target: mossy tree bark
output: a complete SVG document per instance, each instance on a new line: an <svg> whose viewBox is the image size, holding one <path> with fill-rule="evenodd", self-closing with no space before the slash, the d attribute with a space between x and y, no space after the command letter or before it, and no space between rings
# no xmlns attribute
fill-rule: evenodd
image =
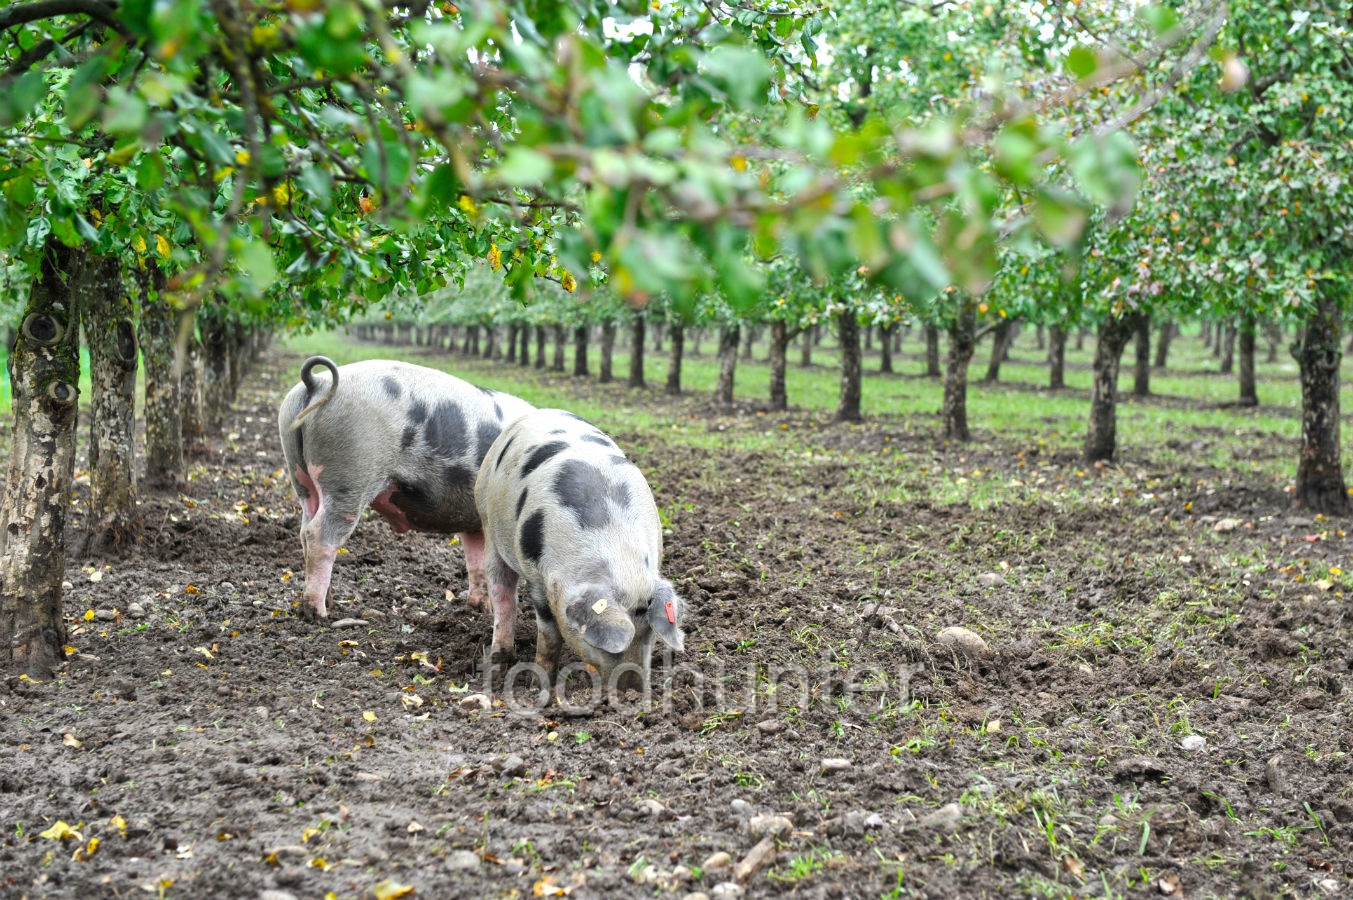
<svg viewBox="0 0 1353 900"><path fill-rule="evenodd" d="M740 338L740 329L737 323L725 325L721 330L718 352L719 372L716 388L715 403L720 406L731 407L734 401L734 384Z"/></svg>
<svg viewBox="0 0 1353 900"><path fill-rule="evenodd" d="M1339 398L1342 312L1338 299L1327 290L1318 296L1315 308L1307 319L1301 341L1292 349L1299 365L1302 391L1302 433L1294 503L1303 510L1330 515L1347 515L1351 507L1340 461L1340 403Z"/></svg>
<svg viewBox="0 0 1353 900"><path fill-rule="evenodd" d="M627 385L631 388L646 388L646 381L644 367L646 328L646 321L641 311L636 313L631 324L631 335L630 364Z"/></svg>
<svg viewBox="0 0 1353 900"><path fill-rule="evenodd" d="M48 239L38 276L30 292L19 333L9 363L14 416L10 460L0 512L0 669L38 679L49 678L63 657L67 634L62 615L62 586L66 557L65 531L74 466L79 372L79 302L89 270L85 254Z"/></svg>
<svg viewBox="0 0 1353 900"><path fill-rule="evenodd" d="M1134 311L1120 316L1111 316L1100 327L1094 358L1089 425L1082 455L1086 463L1111 462L1116 452L1116 412L1117 386L1122 354L1128 342L1133 338L1142 315Z"/></svg>
<svg viewBox="0 0 1353 900"><path fill-rule="evenodd" d="M685 325L678 322L672 322L669 328L670 341L669 360L665 388L665 392L670 395L679 395L681 391L681 377L685 339Z"/></svg>
<svg viewBox="0 0 1353 900"><path fill-rule="evenodd" d="M969 441L971 437L966 413L966 399L969 366L974 354L977 340L976 331L976 304L966 298L959 306L955 316L948 326L949 346L944 377L942 414L944 422L944 434L946 438L963 442Z"/></svg>
<svg viewBox="0 0 1353 900"><path fill-rule="evenodd" d="M88 528L84 546L85 555L115 553L135 539L140 527L136 500L135 457L135 388L139 353L134 320L134 306L124 284L121 262L115 257L97 257L91 261L85 299L91 382L91 413L89 455L91 482Z"/></svg>
<svg viewBox="0 0 1353 900"><path fill-rule="evenodd" d="M1065 354L1067 339L1067 329L1057 322L1049 326L1049 345L1048 349L1049 385L1049 390L1061 390L1065 388Z"/></svg>
<svg viewBox="0 0 1353 900"><path fill-rule="evenodd" d="M601 383L610 383L613 379L613 358L616 333L616 320L607 318L601 323L600 334L598 380Z"/></svg>
<svg viewBox="0 0 1353 900"><path fill-rule="evenodd" d="M587 325L580 325L574 328L574 361L573 376L584 377L589 374L588 359L588 333L589 329Z"/></svg>
<svg viewBox="0 0 1353 900"><path fill-rule="evenodd" d="M183 438L181 375L187 358L178 359L180 330L191 322L190 317L172 307L161 293L164 277L157 269L152 268L137 274L137 284L141 291L140 344L145 373L145 399L144 403L146 474L144 485L149 491L173 493L181 489L185 482Z"/></svg>
<svg viewBox="0 0 1353 900"><path fill-rule="evenodd" d="M861 421L862 375L862 359L860 330L857 309L848 306L837 317L841 357L841 379L838 406L834 415L834 421Z"/></svg>
<svg viewBox="0 0 1353 900"><path fill-rule="evenodd" d="M1255 365L1256 335L1256 323L1254 315L1244 315L1241 320L1238 333L1239 365L1238 379L1239 395L1238 404L1244 407L1252 407L1258 405Z"/></svg>

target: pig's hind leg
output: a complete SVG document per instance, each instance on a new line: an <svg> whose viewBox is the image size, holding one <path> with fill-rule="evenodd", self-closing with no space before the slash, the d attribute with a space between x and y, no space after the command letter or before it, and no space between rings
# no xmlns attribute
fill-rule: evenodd
<svg viewBox="0 0 1353 900"><path fill-rule="evenodd" d="M485 571L485 538L483 532L463 533L457 535L464 550L469 588L467 602L473 607L482 607L488 595L487 579Z"/></svg>
<svg viewBox="0 0 1353 900"><path fill-rule="evenodd" d="M314 471L307 474L309 492L304 502L303 522L300 533L305 559L305 583L300 611L303 619L313 622L328 618L327 600L338 550L354 530L364 505L358 497L351 492L343 490L325 491L318 480L323 467L313 467Z"/></svg>
<svg viewBox="0 0 1353 900"><path fill-rule="evenodd" d="M484 553L485 567L493 615L493 633L489 660L493 664L511 664L515 659L515 630L516 622L518 573L505 563L490 545Z"/></svg>

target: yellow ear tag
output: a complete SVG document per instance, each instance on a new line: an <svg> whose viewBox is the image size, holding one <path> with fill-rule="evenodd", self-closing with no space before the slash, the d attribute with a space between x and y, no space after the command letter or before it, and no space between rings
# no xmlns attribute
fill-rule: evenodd
<svg viewBox="0 0 1353 900"><path fill-rule="evenodd" d="M607 609L609 602L607 598L601 598L592 605L592 610L595 614L600 615Z"/></svg>

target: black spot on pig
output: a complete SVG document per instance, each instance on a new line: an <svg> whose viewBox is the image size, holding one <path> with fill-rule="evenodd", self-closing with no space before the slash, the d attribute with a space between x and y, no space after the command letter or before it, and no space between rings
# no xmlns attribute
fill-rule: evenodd
<svg viewBox="0 0 1353 900"><path fill-rule="evenodd" d="M537 510L522 524L519 536L519 541L523 554L534 563L538 564L543 554L544 534L544 510Z"/></svg>
<svg viewBox="0 0 1353 900"><path fill-rule="evenodd" d="M615 454L609 457L612 464L618 467L628 465L633 465L632 461L623 455L621 454Z"/></svg>
<svg viewBox="0 0 1353 900"><path fill-rule="evenodd" d="M548 434L555 435L559 435L567 433L565 429L561 428L557 428L551 430Z"/></svg>
<svg viewBox="0 0 1353 900"><path fill-rule="evenodd" d="M474 458L479 461L484 458L493 442L501 432L500 426L495 422L485 422L479 425L477 431L477 444Z"/></svg>
<svg viewBox="0 0 1353 900"><path fill-rule="evenodd" d="M631 496L629 484L622 482L618 482L610 485L608 492L610 499L618 506L622 508L629 507L631 500Z"/></svg>
<svg viewBox="0 0 1353 900"><path fill-rule="evenodd" d="M476 473L474 469L468 466L453 463L446 466L444 474L445 482L454 487L465 489L472 489Z"/></svg>
<svg viewBox="0 0 1353 900"><path fill-rule="evenodd" d="M583 435L581 439L591 443L610 448L615 446L614 442L609 438L603 434L598 432Z"/></svg>
<svg viewBox="0 0 1353 900"><path fill-rule="evenodd" d="M428 409L426 404L422 400L417 400L410 405L408 413L408 420L415 425L421 425L426 422L428 415Z"/></svg>
<svg viewBox="0 0 1353 900"><path fill-rule="evenodd" d="M458 404L447 402L439 402L432 411L425 425L425 440L440 455L451 458L460 457L465 453L468 436L465 416Z"/></svg>
<svg viewBox="0 0 1353 900"><path fill-rule="evenodd" d="M560 504L572 511L581 528L600 528L609 523L611 516L605 501L610 491L610 486L603 472L591 464L577 460L568 460L561 466L554 479L554 490Z"/></svg>
<svg viewBox="0 0 1353 900"><path fill-rule="evenodd" d="M402 396L403 390L401 385L398 380L391 376L387 376L382 379L382 385L387 395L393 400L398 401Z"/></svg>
<svg viewBox="0 0 1353 900"><path fill-rule="evenodd" d="M567 447L566 443L562 441L553 441L539 446L532 450L522 468L521 476L525 477L529 475L540 466Z"/></svg>
<svg viewBox="0 0 1353 900"><path fill-rule="evenodd" d="M499 423L504 419L504 414L500 405L495 401L494 406L494 412L495 418Z"/></svg>
<svg viewBox="0 0 1353 900"><path fill-rule="evenodd" d="M407 453L412 447L416 441L419 430L416 425L410 424L405 427L400 441L401 451Z"/></svg>
<svg viewBox="0 0 1353 900"><path fill-rule="evenodd" d="M515 435L506 442L494 464L495 469L501 467L503 460L515 439Z"/></svg>
<svg viewBox="0 0 1353 900"><path fill-rule="evenodd" d="M516 506L515 519L520 520L525 505L528 497L528 489L523 489L518 499Z"/></svg>

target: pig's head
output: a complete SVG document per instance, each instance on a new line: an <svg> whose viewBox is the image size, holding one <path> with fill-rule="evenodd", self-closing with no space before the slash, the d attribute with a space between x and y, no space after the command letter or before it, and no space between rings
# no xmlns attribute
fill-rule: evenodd
<svg viewBox="0 0 1353 900"><path fill-rule="evenodd" d="M684 635L681 629L686 605L666 579L650 577L642 584L623 591L613 584L590 582L566 586L557 579L550 584L549 602L566 642L587 662L595 666L609 681L615 669L624 668L617 680L617 687L643 689L647 684L653 643L656 636L675 651L683 650Z"/></svg>

